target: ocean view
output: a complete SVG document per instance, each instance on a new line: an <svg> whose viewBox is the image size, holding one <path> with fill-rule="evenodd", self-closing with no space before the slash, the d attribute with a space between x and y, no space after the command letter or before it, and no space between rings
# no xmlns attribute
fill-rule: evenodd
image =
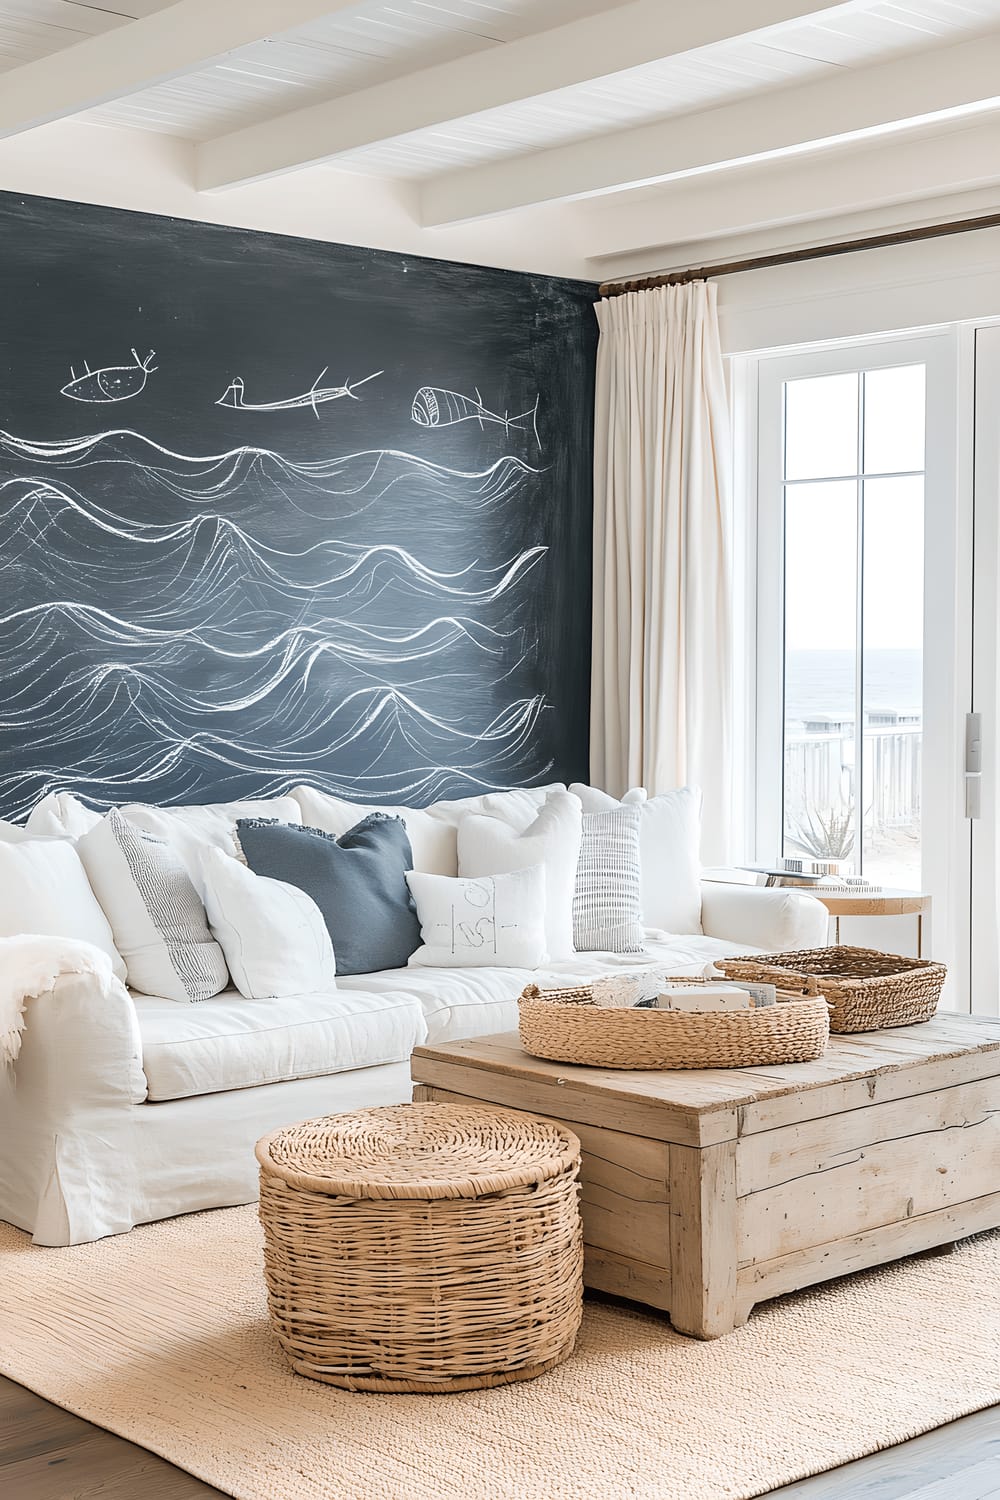
<svg viewBox="0 0 1000 1500"><path fill-rule="evenodd" d="M855 708L855 657L848 651L799 650L788 652L786 660L786 723L799 722L816 714L853 715ZM865 656L865 707L869 709L890 709L905 713L919 713L922 705L922 653L919 649L907 650L868 650Z"/></svg>

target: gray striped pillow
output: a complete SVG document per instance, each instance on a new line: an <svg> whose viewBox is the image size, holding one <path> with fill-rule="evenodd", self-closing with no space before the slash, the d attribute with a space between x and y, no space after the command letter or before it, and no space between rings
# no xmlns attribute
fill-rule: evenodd
<svg viewBox="0 0 1000 1500"><path fill-rule="evenodd" d="M217 994L228 984L228 971L222 950L211 934L203 903L178 854L164 841L132 825L114 808L77 843L77 849L92 887L112 927L119 952L126 962L128 984L141 992L178 1001L202 1001Z"/></svg>
<svg viewBox="0 0 1000 1500"><path fill-rule="evenodd" d="M577 952L600 951L623 953L644 953L645 949L641 915L640 850L639 838L640 810L638 806L623 804L608 810L584 815L581 848L577 868L573 907L574 944Z"/></svg>

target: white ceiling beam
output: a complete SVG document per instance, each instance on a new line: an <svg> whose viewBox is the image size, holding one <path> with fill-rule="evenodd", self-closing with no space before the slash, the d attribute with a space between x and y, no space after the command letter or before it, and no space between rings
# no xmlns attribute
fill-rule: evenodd
<svg viewBox="0 0 1000 1500"><path fill-rule="evenodd" d="M627 258L630 266L663 269L692 264L691 253L718 260L713 242L793 225L847 217L874 209L895 208L894 219L907 219L900 207L1000 184L1000 119L991 118L984 123L927 136L920 132L804 156L758 164L723 177L693 177L646 191L630 200L595 198L579 204L590 258L605 279L619 259Z"/></svg>
<svg viewBox="0 0 1000 1500"><path fill-rule="evenodd" d="M966 109L989 108L1000 96L1000 30L976 38L947 48L937 47L888 62L758 94L702 112L674 116L658 122L441 175L426 182L420 192L421 224L430 227L497 215L539 203L619 191L859 137L874 131L903 128L928 117Z"/></svg>
<svg viewBox="0 0 1000 1500"><path fill-rule="evenodd" d="M320 162L341 153L548 93L792 21L826 19L859 6L861 0L704 0L698 5L671 5L662 0L619 0L611 9L349 94L303 107L202 143L197 152L197 186L204 190L233 186Z"/></svg>
<svg viewBox="0 0 1000 1500"><path fill-rule="evenodd" d="M5 72L0 83L0 137L9 136L134 93L207 65L230 52L349 7L357 0L182 0L168 7Z"/></svg>

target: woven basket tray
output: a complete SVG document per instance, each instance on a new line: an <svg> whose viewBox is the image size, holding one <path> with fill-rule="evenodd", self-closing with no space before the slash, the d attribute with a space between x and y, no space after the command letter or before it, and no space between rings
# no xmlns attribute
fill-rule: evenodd
<svg viewBox="0 0 1000 1500"><path fill-rule="evenodd" d="M854 1033L908 1025L929 1020L936 1011L946 973L945 965L861 948L842 946L746 958L715 961L730 979L766 981L805 996L824 995L831 1005L830 1028L833 1033Z"/></svg>
<svg viewBox="0 0 1000 1500"><path fill-rule="evenodd" d="M590 986L543 991L530 984L519 998L519 1034L525 1050L537 1057L579 1064L624 1069L687 1069L752 1066L811 1060L823 1055L829 1036L829 1009L823 997L781 996L779 1005L751 1010L697 1014L645 1009L596 1006Z"/></svg>

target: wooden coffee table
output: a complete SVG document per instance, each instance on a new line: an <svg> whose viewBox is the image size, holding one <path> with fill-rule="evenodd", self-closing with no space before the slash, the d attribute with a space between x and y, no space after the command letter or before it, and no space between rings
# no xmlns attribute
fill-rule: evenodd
<svg viewBox="0 0 1000 1500"><path fill-rule="evenodd" d="M732 1070L628 1072L545 1062L523 1052L515 1033L416 1048L412 1060L415 1099L488 1102L550 1117L570 1125L583 1144L582 1195L587 1285L667 1310L675 1329L702 1338L718 1337L744 1322L756 1303L832 1277L945 1244L1000 1224L1000 1021L944 1014L923 1025L833 1039L825 1056L815 1062Z"/></svg>

